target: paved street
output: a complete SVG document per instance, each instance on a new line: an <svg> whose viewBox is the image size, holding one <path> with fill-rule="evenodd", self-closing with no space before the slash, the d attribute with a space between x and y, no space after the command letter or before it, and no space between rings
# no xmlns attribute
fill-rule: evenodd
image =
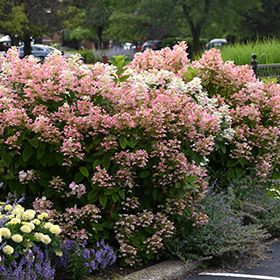
<svg viewBox="0 0 280 280"><path fill-rule="evenodd" d="M267 253L272 259L260 261L260 266L252 269L247 269L241 272L235 273L215 273L213 272L209 273L206 271L203 273L197 274L183 280L247 280L252 279L259 280L257 279L270 280L280 280L280 243L276 243L269 246L271 248L271 252Z"/></svg>

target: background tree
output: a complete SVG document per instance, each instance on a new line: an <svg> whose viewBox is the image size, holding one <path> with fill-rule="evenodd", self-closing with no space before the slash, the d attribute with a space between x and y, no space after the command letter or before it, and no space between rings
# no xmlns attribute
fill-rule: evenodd
<svg viewBox="0 0 280 280"><path fill-rule="evenodd" d="M178 0L177 3L182 7L183 15L190 28L193 39L195 53L200 53L200 44L199 39L202 34L207 35L211 34L212 35L209 39L216 37L222 37L233 35L238 36L236 27L239 26L244 25L244 16L248 10L260 8L261 3L259 0ZM238 32L242 32L240 28Z"/></svg>
<svg viewBox="0 0 280 280"><path fill-rule="evenodd" d="M87 37L92 39L95 37L97 40L97 48L102 50L103 46L103 37L108 25L109 19L113 12L113 0L75 0L75 6L85 15L81 18L80 25L81 29L88 29L91 33L97 35L95 36L87 34Z"/></svg>
<svg viewBox="0 0 280 280"><path fill-rule="evenodd" d="M10 1L0 0L0 21L1 25L0 30L1 33L10 35L13 39L16 36L24 42L24 55L27 55L31 54L31 37L36 38L46 33L51 34L62 28L64 20L73 15L73 6L71 6L72 0L47 0L43 1L39 0L18 0Z"/></svg>
<svg viewBox="0 0 280 280"><path fill-rule="evenodd" d="M173 0L145 0L141 1L131 0L115 0L115 11L110 20L110 31L114 36L119 38L123 41L137 41L143 39L162 39L169 36L180 36L183 34L182 29L182 22L179 17L181 14L179 10L180 8Z"/></svg>

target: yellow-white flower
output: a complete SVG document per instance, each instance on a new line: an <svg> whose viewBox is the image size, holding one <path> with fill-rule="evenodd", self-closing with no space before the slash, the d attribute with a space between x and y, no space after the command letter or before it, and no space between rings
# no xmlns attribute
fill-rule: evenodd
<svg viewBox="0 0 280 280"><path fill-rule="evenodd" d="M14 242L19 243L21 243L23 241L23 237L19 234L14 234L16 235L12 235L11 238Z"/></svg>
<svg viewBox="0 0 280 280"><path fill-rule="evenodd" d="M14 250L11 246L7 245L5 246L4 246L2 250L5 254L12 255L14 251Z"/></svg>
<svg viewBox="0 0 280 280"><path fill-rule="evenodd" d="M41 240L44 244L48 244L52 241L50 237L47 235L43 235L42 239Z"/></svg>
<svg viewBox="0 0 280 280"><path fill-rule="evenodd" d="M10 211L8 210L12 209L12 205L8 204L7 204L4 209L6 210L4 211Z"/></svg>
<svg viewBox="0 0 280 280"><path fill-rule="evenodd" d="M56 248L55 253L56 255L60 257L64 256L63 255L63 254L62 250L57 250Z"/></svg>
<svg viewBox="0 0 280 280"><path fill-rule="evenodd" d="M36 225L39 225L40 224L40 220L38 219L33 219L31 222Z"/></svg>
<svg viewBox="0 0 280 280"><path fill-rule="evenodd" d="M30 210L26 210L22 215L22 219L26 220L30 220L34 219L36 212L34 210L28 209Z"/></svg>
<svg viewBox="0 0 280 280"><path fill-rule="evenodd" d="M13 218L8 222L6 223L9 224L14 224L21 223L21 220L18 218Z"/></svg>
<svg viewBox="0 0 280 280"><path fill-rule="evenodd" d="M59 226L57 225L53 225L49 230L51 233L56 234L60 234L61 232L61 230Z"/></svg>
<svg viewBox="0 0 280 280"><path fill-rule="evenodd" d="M34 235L36 239L36 240L40 242L42 239L44 235L41 233L36 232Z"/></svg>
<svg viewBox="0 0 280 280"><path fill-rule="evenodd" d="M46 222L44 226L42 226L46 229L49 229L54 226L52 223L48 222L47 223Z"/></svg>
<svg viewBox="0 0 280 280"><path fill-rule="evenodd" d="M24 212L24 208L20 207L15 207L15 209L13 209L12 214L18 215L22 215Z"/></svg>
<svg viewBox="0 0 280 280"><path fill-rule="evenodd" d="M29 227L30 227L31 230L34 230L35 229L35 225L33 223L29 222L25 224Z"/></svg>
<svg viewBox="0 0 280 280"><path fill-rule="evenodd" d="M27 225L24 225L19 229L24 233L29 233L33 230Z"/></svg>
<svg viewBox="0 0 280 280"><path fill-rule="evenodd" d="M44 212L42 213L39 215L38 214L38 219L40 220L44 220L43 219L48 217L48 214Z"/></svg>
<svg viewBox="0 0 280 280"><path fill-rule="evenodd" d="M7 228L2 228L4 227L0 228L0 235L5 238L7 239L11 238L11 233L9 229Z"/></svg>

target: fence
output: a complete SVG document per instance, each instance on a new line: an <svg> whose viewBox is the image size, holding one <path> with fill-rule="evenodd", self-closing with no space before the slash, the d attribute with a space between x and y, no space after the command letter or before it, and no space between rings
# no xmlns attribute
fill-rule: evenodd
<svg viewBox="0 0 280 280"><path fill-rule="evenodd" d="M256 60L257 56L255 53L251 55L253 59L251 62L252 68L254 71L256 77L260 79L264 78L268 78L268 77L272 78L276 78L280 79L280 63L278 64L258 64L258 61Z"/></svg>

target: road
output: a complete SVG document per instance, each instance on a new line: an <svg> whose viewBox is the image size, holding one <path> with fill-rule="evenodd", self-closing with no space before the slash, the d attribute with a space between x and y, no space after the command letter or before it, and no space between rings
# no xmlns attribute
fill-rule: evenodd
<svg viewBox="0 0 280 280"><path fill-rule="evenodd" d="M268 247L272 250L266 254L271 257L267 260L263 260L259 261L260 266L250 269L245 269L244 271L235 273L229 272L231 273L216 273L212 271L211 273L206 271L202 273L193 275L183 280L253 280L280 280L280 242L269 245L271 246Z"/></svg>

